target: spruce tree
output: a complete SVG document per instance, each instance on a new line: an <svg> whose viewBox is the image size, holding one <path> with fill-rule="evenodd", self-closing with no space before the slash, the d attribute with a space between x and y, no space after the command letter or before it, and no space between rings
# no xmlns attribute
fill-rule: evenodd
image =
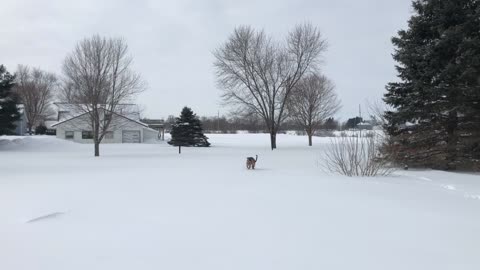
<svg viewBox="0 0 480 270"><path fill-rule="evenodd" d="M201 123L199 119L193 112L189 107L183 107L180 117L176 118L175 124L172 126L171 135L171 139L168 143L174 146L179 146L179 153L181 150L181 146L194 147L206 147L210 146L208 139L203 133L203 129Z"/></svg>
<svg viewBox="0 0 480 270"><path fill-rule="evenodd" d="M330 130L334 130L338 129L338 122L332 117L331 117L327 119L323 125L322 124L323 129Z"/></svg>
<svg viewBox="0 0 480 270"><path fill-rule="evenodd" d="M396 48L393 57L398 64L396 68L401 82L388 83L385 101L395 109L386 114L388 132L392 137L392 144L398 160L413 165L427 166L445 169L455 169L460 165L475 165L480 157L480 8L480 0L415 0L413 4L414 14L409 21L408 29L401 31L391 40Z"/></svg>
<svg viewBox="0 0 480 270"><path fill-rule="evenodd" d="M349 118L345 124L345 129L352 129L357 127L357 125L364 121L362 117L355 117L353 118Z"/></svg>
<svg viewBox="0 0 480 270"><path fill-rule="evenodd" d="M13 92L12 89L14 85L14 76L7 72L6 68L2 65L0 65L0 135L9 134L13 134L16 126L14 122L20 119L20 114L18 110L17 104L17 100L16 96Z"/></svg>

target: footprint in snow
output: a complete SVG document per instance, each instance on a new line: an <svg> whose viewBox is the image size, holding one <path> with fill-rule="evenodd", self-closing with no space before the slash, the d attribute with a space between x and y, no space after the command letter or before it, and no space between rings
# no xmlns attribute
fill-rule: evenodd
<svg viewBox="0 0 480 270"><path fill-rule="evenodd" d="M40 216L30 220L25 223L33 223L42 221L56 218L61 216L65 214L64 212L54 212L52 213L48 213L50 214Z"/></svg>
<svg viewBox="0 0 480 270"><path fill-rule="evenodd" d="M480 195L472 194L465 193L464 196L465 198L470 199L475 199L480 200Z"/></svg>
<svg viewBox="0 0 480 270"><path fill-rule="evenodd" d="M439 186L441 187L448 190L456 191L458 189L455 186L447 184L443 184ZM425 177L418 177L418 176L416 177L420 180L431 182L433 182L433 180L429 178Z"/></svg>
<svg viewBox="0 0 480 270"><path fill-rule="evenodd" d="M449 190L456 190L456 187L452 185L441 185L441 187Z"/></svg>

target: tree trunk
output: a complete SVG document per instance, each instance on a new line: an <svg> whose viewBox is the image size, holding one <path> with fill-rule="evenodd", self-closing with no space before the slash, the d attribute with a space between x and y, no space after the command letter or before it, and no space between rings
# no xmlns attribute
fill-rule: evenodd
<svg viewBox="0 0 480 270"><path fill-rule="evenodd" d="M29 123L27 123L28 133L30 135L32 135L32 130L33 126Z"/></svg>
<svg viewBox="0 0 480 270"><path fill-rule="evenodd" d="M101 145L97 142L94 142L94 156L96 157L100 156L99 151L99 145Z"/></svg>
<svg viewBox="0 0 480 270"><path fill-rule="evenodd" d="M312 139L313 133L313 129L314 128L310 127L307 126L306 130L305 130L307 134L308 138L309 146L312 146L313 144Z"/></svg>
<svg viewBox="0 0 480 270"><path fill-rule="evenodd" d="M95 151L94 156L97 157L100 155L99 150L100 141L99 122L99 118L98 111L99 110L95 109L95 116L96 114L95 120L95 124L93 128L92 127L93 132L94 150Z"/></svg>
<svg viewBox="0 0 480 270"><path fill-rule="evenodd" d="M457 112L453 111L449 113L449 115L447 127L447 148L446 165L446 169L449 170L456 170L457 154L457 143L458 139L457 137L456 130L458 125Z"/></svg>
<svg viewBox="0 0 480 270"><path fill-rule="evenodd" d="M181 146L179 146L179 154L181 154Z"/></svg>
<svg viewBox="0 0 480 270"><path fill-rule="evenodd" d="M275 131L271 131L270 134L271 144L271 148L272 150L276 149L276 133Z"/></svg>

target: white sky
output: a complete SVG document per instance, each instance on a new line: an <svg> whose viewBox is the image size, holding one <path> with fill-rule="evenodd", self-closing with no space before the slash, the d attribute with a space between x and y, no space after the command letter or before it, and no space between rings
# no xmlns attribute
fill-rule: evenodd
<svg viewBox="0 0 480 270"><path fill-rule="evenodd" d="M86 0L78 1L56 0L2 0L0 7L0 16L2 20L0 44L0 64L4 64L10 72L14 72L19 63L41 68L53 72L60 73L63 60L79 40L97 33L106 36L122 36L127 40L134 63L134 68L150 86L138 99L138 103L144 105L146 116L152 118L166 117L171 114L177 115L184 105L190 106L199 115L228 114L228 109L220 105L220 90L216 88L214 72L212 51L223 43L236 25L250 25L256 28L262 28L276 37L281 38L296 24L308 21L319 27L330 46L324 57L323 72L335 82L343 107L338 116L344 119L358 114L358 105L381 98L387 82L395 80L394 63L391 56L393 49L390 40L398 30L406 27L412 9L410 0L270 0L266 1L244 0L207 0L203 1L187 0L160 1L150 0Z"/></svg>

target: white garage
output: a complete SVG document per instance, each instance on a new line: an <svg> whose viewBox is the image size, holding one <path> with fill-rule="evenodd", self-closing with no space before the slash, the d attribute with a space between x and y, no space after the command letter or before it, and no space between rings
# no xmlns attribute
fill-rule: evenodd
<svg viewBox="0 0 480 270"><path fill-rule="evenodd" d="M112 124L110 125L111 131L107 131L101 143L143 143L158 140L159 131L149 128L147 124L141 122L122 115L113 114ZM80 143L93 143L93 133L89 124L88 115L82 114L57 123L51 126L56 128L56 134L57 138L74 141Z"/></svg>
<svg viewBox="0 0 480 270"><path fill-rule="evenodd" d="M140 130L123 130L122 133L122 143L141 143L141 134Z"/></svg>

